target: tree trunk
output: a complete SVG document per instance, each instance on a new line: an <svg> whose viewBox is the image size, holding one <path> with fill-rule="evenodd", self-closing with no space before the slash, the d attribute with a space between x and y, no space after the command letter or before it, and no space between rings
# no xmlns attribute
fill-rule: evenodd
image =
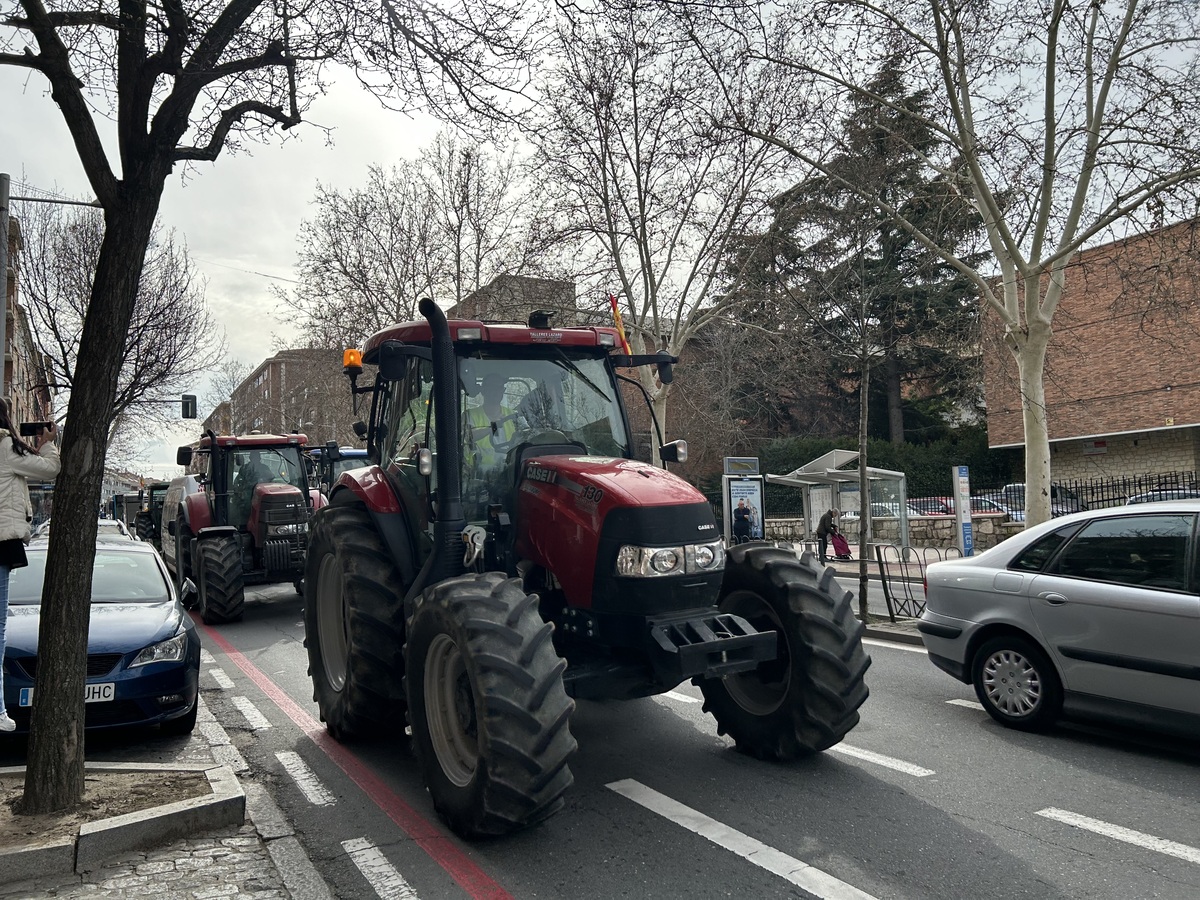
<svg viewBox="0 0 1200 900"><path fill-rule="evenodd" d="M64 810L81 802L84 783L84 691L93 561L109 423L117 389L121 360L117 349L123 346L134 306L145 256L167 171L149 180L156 186L122 197L119 209L106 210L106 228L83 329L61 450L62 468L55 487L55 527L51 530L39 633L37 685L28 748L28 764L20 813L29 815Z"/></svg>
<svg viewBox="0 0 1200 900"><path fill-rule="evenodd" d="M860 499L859 538L859 619L865 623L869 621L868 604L868 583L870 515L871 507L870 487L867 469L868 465L868 406L870 374L870 364L869 359L864 352L862 359L860 386L860 408L858 438L858 466Z"/></svg>
<svg viewBox="0 0 1200 900"><path fill-rule="evenodd" d="M1045 357L1052 332L1048 323L1030 323L1027 335L1013 351L1017 362L1020 386L1025 440L1025 528L1047 521L1051 518L1051 490L1050 451L1045 403L1044 380Z"/></svg>
<svg viewBox="0 0 1200 900"><path fill-rule="evenodd" d="M893 445L901 445L905 443L905 431L903 413L902 380L899 361L894 354L889 354L886 358L886 386L889 435L890 440Z"/></svg>

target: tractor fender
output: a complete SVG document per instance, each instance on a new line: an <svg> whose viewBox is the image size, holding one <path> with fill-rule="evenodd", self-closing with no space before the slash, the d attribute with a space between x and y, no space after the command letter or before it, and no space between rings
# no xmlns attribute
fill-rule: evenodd
<svg viewBox="0 0 1200 900"><path fill-rule="evenodd" d="M378 465L346 471L338 478L330 492L331 498L338 493L347 490L354 494L372 514L394 514L402 512L397 496Z"/></svg>
<svg viewBox="0 0 1200 900"><path fill-rule="evenodd" d="M326 497L319 489L309 488L309 494L311 511L314 512L324 507L328 502Z"/></svg>
<svg viewBox="0 0 1200 900"><path fill-rule="evenodd" d="M341 475L331 491L329 498L323 505L327 506L360 503L365 507L389 551L405 588L413 584L417 574L412 537L407 517L392 489L377 466L366 469L351 470ZM368 478L373 472L378 477Z"/></svg>
<svg viewBox="0 0 1200 900"><path fill-rule="evenodd" d="M236 536L239 530L233 526L207 526L193 533L197 542L210 539L227 536Z"/></svg>
<svg viewBox="0 0 1200 900"><path fill-rule="evenodd" d="M197 535L201 530L211 527L213 523L212 511L208 503L207 495L203 490L185 495L182 500L180 505L182 509L184 520L193 535Z"/></svg>

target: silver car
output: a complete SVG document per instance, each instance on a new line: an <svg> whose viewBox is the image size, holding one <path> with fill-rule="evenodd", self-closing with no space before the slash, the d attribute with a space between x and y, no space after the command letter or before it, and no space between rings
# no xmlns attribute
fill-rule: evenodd
<svg viewBox="0 0 1200 900"><path fill-rule="evenodd" d="M932 663L956 678L973 686L987 713L1006 726L1031 731L1048 727L1060 717L1101 719L1186 736L1200 736L1200 551L1197 532L1200 498L1087 511L1052 520L1009 539L978 556L931 564L927 570L927 607L917 625Z"/></svg>

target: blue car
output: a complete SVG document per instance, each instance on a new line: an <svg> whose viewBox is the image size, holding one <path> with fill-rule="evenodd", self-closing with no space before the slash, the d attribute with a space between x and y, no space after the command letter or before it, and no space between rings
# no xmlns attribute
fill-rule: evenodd
<svg viewBox="0 0 1200 900"><path fill-rule="evenodd" d="M158 552L148 543L128 542L98 542L94 561L85 693L85 728L97 729L158 724L169 734L189 734L196 724L201 643L194 623L185 612ZM36 703L37 647L47 550L34 544L27 548L29 566L11 571L3 688L8 715L16 722L18 734L28 732L32 705Z"/></svg>

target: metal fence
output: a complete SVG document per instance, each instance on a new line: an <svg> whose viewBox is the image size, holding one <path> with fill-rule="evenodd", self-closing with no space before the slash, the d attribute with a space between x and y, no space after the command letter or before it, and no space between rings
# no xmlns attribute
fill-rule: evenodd
<svg viewBox="0 0 1200 900"><path fill-rule="evenodd" d="M918 548L907 546L876 544L875 554L890 621L895 623L897 616L916 618L922 614L925 608L924 578L927 565L933 562L962 557L962 550L956 546L942 549L932 547Z"/></svg>
<svg viewBox="0 0 1200 900"><path fill-rule="evenodd" d="M1200 475L1194 471L1174 471L1162 473L1083 479L1053 479L1051 505L1053 514L1061 514L1082 508L1097 509L1153 500L1200 498ZM978 489L974 492L979 496L994 500L1013 510L1024 511L1026 502L1024 484Z"/></svg>

